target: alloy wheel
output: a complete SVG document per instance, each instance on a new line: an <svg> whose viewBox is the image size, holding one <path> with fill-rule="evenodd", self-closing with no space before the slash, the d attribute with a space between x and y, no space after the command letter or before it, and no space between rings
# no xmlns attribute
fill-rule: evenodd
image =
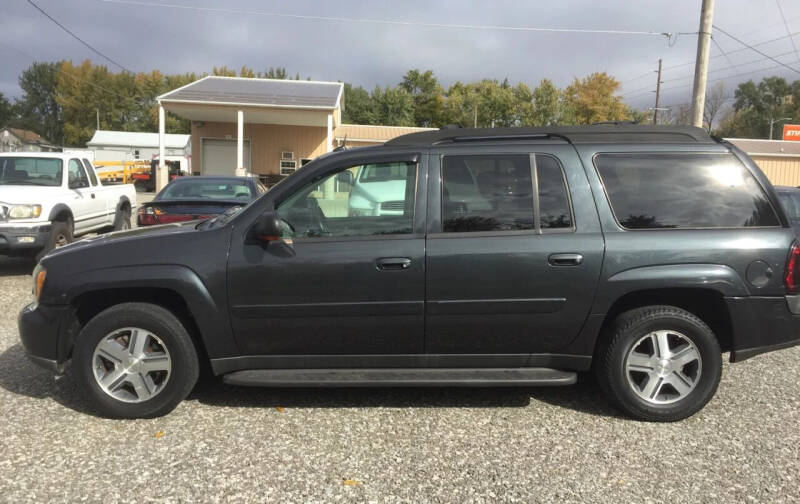
<svg viewBox="0 0 800 504"><path fill-rule="evenodd" d="M166 346L160 338L148 330L135 327L129 327L113 331L102 339L95 348L92 360L94 375L97 383L104 392L118 400L130 403L138 403L151 399L162 391L168 382L172 369L170 354Z"/></svg>
<svg viewBox="0 0 800 504"><path fill-rule="evenodd" d="M676 402L684 398L693 391L699 382L702 371L702 358L696 345L686 335L676 331L666 330L652 331L641 338L630 348L624 362L624 367L627 381L633 392L640 398L649 403L662 405Z"/></svg>

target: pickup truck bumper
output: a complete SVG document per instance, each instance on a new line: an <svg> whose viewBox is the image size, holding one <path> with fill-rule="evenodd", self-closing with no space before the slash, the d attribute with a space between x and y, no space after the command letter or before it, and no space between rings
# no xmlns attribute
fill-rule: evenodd
<svg viewBox="0 0 800 504"><path fill-rule="evenodd" d="M59 374L63 373L74 343L74 338L70 336L69 327L72 316L71 306L49 306L36 303L32 303L22 309L18 317L18 325L21 342L28 357L32 362L53 372Z"/></svg>
<svg viewBox="0 0 800 504"><path fill-rule="evenodd" d="M731 318L732 328L732 345L730 362L739 362L757 355L793 346L800 345L800 295L779 297L735 297L725 298Z"/></svg>
<svg viewBox="0 0 800 504"><path fill-rule="evenodd" d="M50 225L37 225L31 226L0 225L0 254L11 255L18 253L24 253L30 251L42 249L45 245L50 229Z"/></svg>

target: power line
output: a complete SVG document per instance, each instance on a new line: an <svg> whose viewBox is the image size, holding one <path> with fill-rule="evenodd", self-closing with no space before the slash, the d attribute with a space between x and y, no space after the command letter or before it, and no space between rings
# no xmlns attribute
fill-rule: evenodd
<svg viewBox="0 0 800 504"><path fill-rule="evenodd" d="M98 55L110 62L124 71L131 73L134 73L101 52L79 37L59 22L31 0L27 0L27 2L67 33Z"/></svg>
<svg viewBox="0 0 800 504"><path fill-rule="evenodd" d="M707 81L710 83L721 81L737 77L770 71L785 67L784 63L770 67L724 76ZM682 85L674 86L667 88L661 90L666 91L681 89L691 87L692 83ZM643 93L627 98L630 100L636 99L648 95L649 93ZM791 62L794 63L800 63L800 60Z"/></svg>
<svg viewBox="0 0 800 504"><path fill-rule="evenodd" d="M742 45L775 62L796 73L800 74L800 70L789 66L790 65L785 64L750 45L730 34L718 26L714 25L714 28L730 38L734 40Z"/></svg>
<svg viewBox="0 0 800 504"><path fill-rule="evenodd" d="M751 45L753 47L757 47L765 45L794 36L800 34L800 32L794 32L794 33L762 41ZM665 68L665 70L677 68L685 66L694 65L696 61L692 60L684 63L673 65ZM742 52L748 50L748 47L741 48L726 52L730 55ZM710 58L713 59L721 57L721 55L715 55Z"/></svg>
<svg viewBox="0 0 800 504"><path fill-rule="evenodd" d="M57 76L66 76L76 81L90 86L96 89L110 94L125 100L132 99L136 99L136 95L128 96L99 85L87 79L84 79L69 72L59 71ZM28 53L6 43L0 42L0 46L5 47L31 59L31 60L35 60L36 58Z"/></svg>
<svg viewBox="0 0 800 504"><path fill-rule="evenodd" d="M720 52L726 59L728 63L730 68L734 68L734 65L727 53L724 51L720 45L712 35L711 39L714 44Z"/></svg>
<svg viewBox="0 0 800 504"><path fill-rule="evenodd" d="M253 10L174 4L135 0L99 0L105 3L131 5L150 7L179 9L234 14L256 15L272 17L334 22L374 24L430 27L439 28L516 31L597 34L634 35L651 35L673 37L677 33L667 32L623 30L601 29L581 29L491 25L452 24L410 21L324 16L293 14Z"/></svg>
<svg viewBox="0 0 800 504"><path fill-rule="evenodd" d="M753 47L758 47L789 38L795 36L800 35L800 32L794 32L788 35L784 35L779 37L766 40L752 44ZM693 60L665 67L662 70L668 70L694 65L696 61ZM622 85L649 76L651 72L646 72L648 73L623 81L622 80ZM726 53L728 56L748 50L748 46L742 48L733 50ZM719 54L710 57L710 59L716 59L724 56L723 54ZM763 59L755 60L752 62L763 61ZM693 78L693 74L688 76ZM799 17L791 19L800 19ZM743 66L741 65L733 65L736 66Z"/></svg>
<svg viewBox="0 0 800 504"><path fill-rule="evenodd" d="M791 31L788 23L780 4L780 0L776 0L776 4L777 6L784 25L788 34L793 48L796 55L799 60L800 58L800 54L794 41L794 39L791 35Z"/></svg>
<svg viewBox="0 0 800 504"><path fill-rule="evenodd" d="M752 64L761 62L768 61L768 58L759 58L754 60L753 60L742 63L736 64L723 68L717 68L708 72L710 73L715 73L726 70L747 66ZM684 75L666 80L665 82L674 82L692 78L692 75ZM794 50L790 50L790 51L778 54L772 57L778 58L793 54L794 54Z"/></svg>

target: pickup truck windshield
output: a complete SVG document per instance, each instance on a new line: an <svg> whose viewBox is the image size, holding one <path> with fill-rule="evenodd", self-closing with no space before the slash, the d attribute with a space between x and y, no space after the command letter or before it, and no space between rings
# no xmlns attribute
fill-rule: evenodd
<svg viewBox="0 0 800 504"><path fill-rule="evenodd" d="M25 157L0 157L0 185L24 185L47 186L60 186L62 182L63 164L61 159L53 158Z"/></svg>

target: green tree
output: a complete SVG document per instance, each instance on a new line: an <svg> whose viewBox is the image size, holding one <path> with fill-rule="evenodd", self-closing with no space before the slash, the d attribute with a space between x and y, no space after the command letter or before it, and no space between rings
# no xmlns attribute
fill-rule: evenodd
<svg viewBox="0 0 800 504"><path fill-rule="evenodd" d="M532 91L532 111L525 119L524 124L531 126L548 126L562 123L562 92L548 79L543 79L536 88Z"/></svg>
<svg viewBox="0 0 800 504"><path fill-rule="evenodd" d="M19 79L19 84L23 91L23 97L17 101L16 106L19 116L19 126L36 132L57 145L63 144L64 138L62 119L62 109L56 98L59 79L60 63L49 63L35 62L28 69L24 70Z"/></svg>
<svg viewBox="0 0 800 504"><path fill-rule="evenodd" d="M269 67L263 75L264 78L285 80L290 78L287 71L285 67ZM299 73L296 77L296 80L299 80Z"/></svg>
<svg viewBox="0 0 800 504"><path fill-rule="evenodd" d="M414 104L413 97L404 89L397 87L392 87L380 88L379 86L374 89L371 98L374 104L375 116L375 120L378 124L400 126L414 126Z"/></svg>
<svg viewBox="0 0 800 504"><path fill-rule="evenodd" d="M12 106L8 99L6 99L4 95L0 92L0 128L9 125L13 116L13 111Z"/></svg>
<svg viewBox="0 0 800 504"><path fill-rule="evenodd" d="M416 69L407 72L399 86L412 96L414 104L414 121L417 126L428 127L442 126L443 97L444 91L434 75L432 70L428 70L423 73Z"/></svg>
<svg viewBox="0 0 800 504"><path fill-rule="evenodd" d="M344 83L344 108L342 122L352 124L376 124L375 117L376 113L373 101L369 93L362 87L354 87L348 83Z"/></svg>
<svg viewBox="0 0 800 504"><path fill-rule="evenodd" d="M574 114L575 121L579 124L590 124L598 122L626 120L630 119L630 110L620 97L615 94L621 86L617 80L606 73L594 73L581 80L575 78L572 83L565 90L565 106L571 109Z"/></svg>
<svg viewBox="0 0 800 504"><path fill-rule="evenodd" d="M458 81L448 89L443 110L443 115L445 122L459 125L463 127L508 127L523 124L532 111L532 93L527 85L522 84L512 87L507 80L500 82L496 80L485 79L472 83L464 84Z"/></svg>
<svg viewBox="0 0 800 504"><path fill-rule="evenodd" d="M793 98L800 95L800 87L796 82L791 85L782 77L767 77L757 84L752 81L739 84L734 93L734 99L735 121L726 120L725 125L721 125L720 130L731 136L736 136L750 138L768 138L770 120L785 117L797 118L797 101Z"/></svg>

